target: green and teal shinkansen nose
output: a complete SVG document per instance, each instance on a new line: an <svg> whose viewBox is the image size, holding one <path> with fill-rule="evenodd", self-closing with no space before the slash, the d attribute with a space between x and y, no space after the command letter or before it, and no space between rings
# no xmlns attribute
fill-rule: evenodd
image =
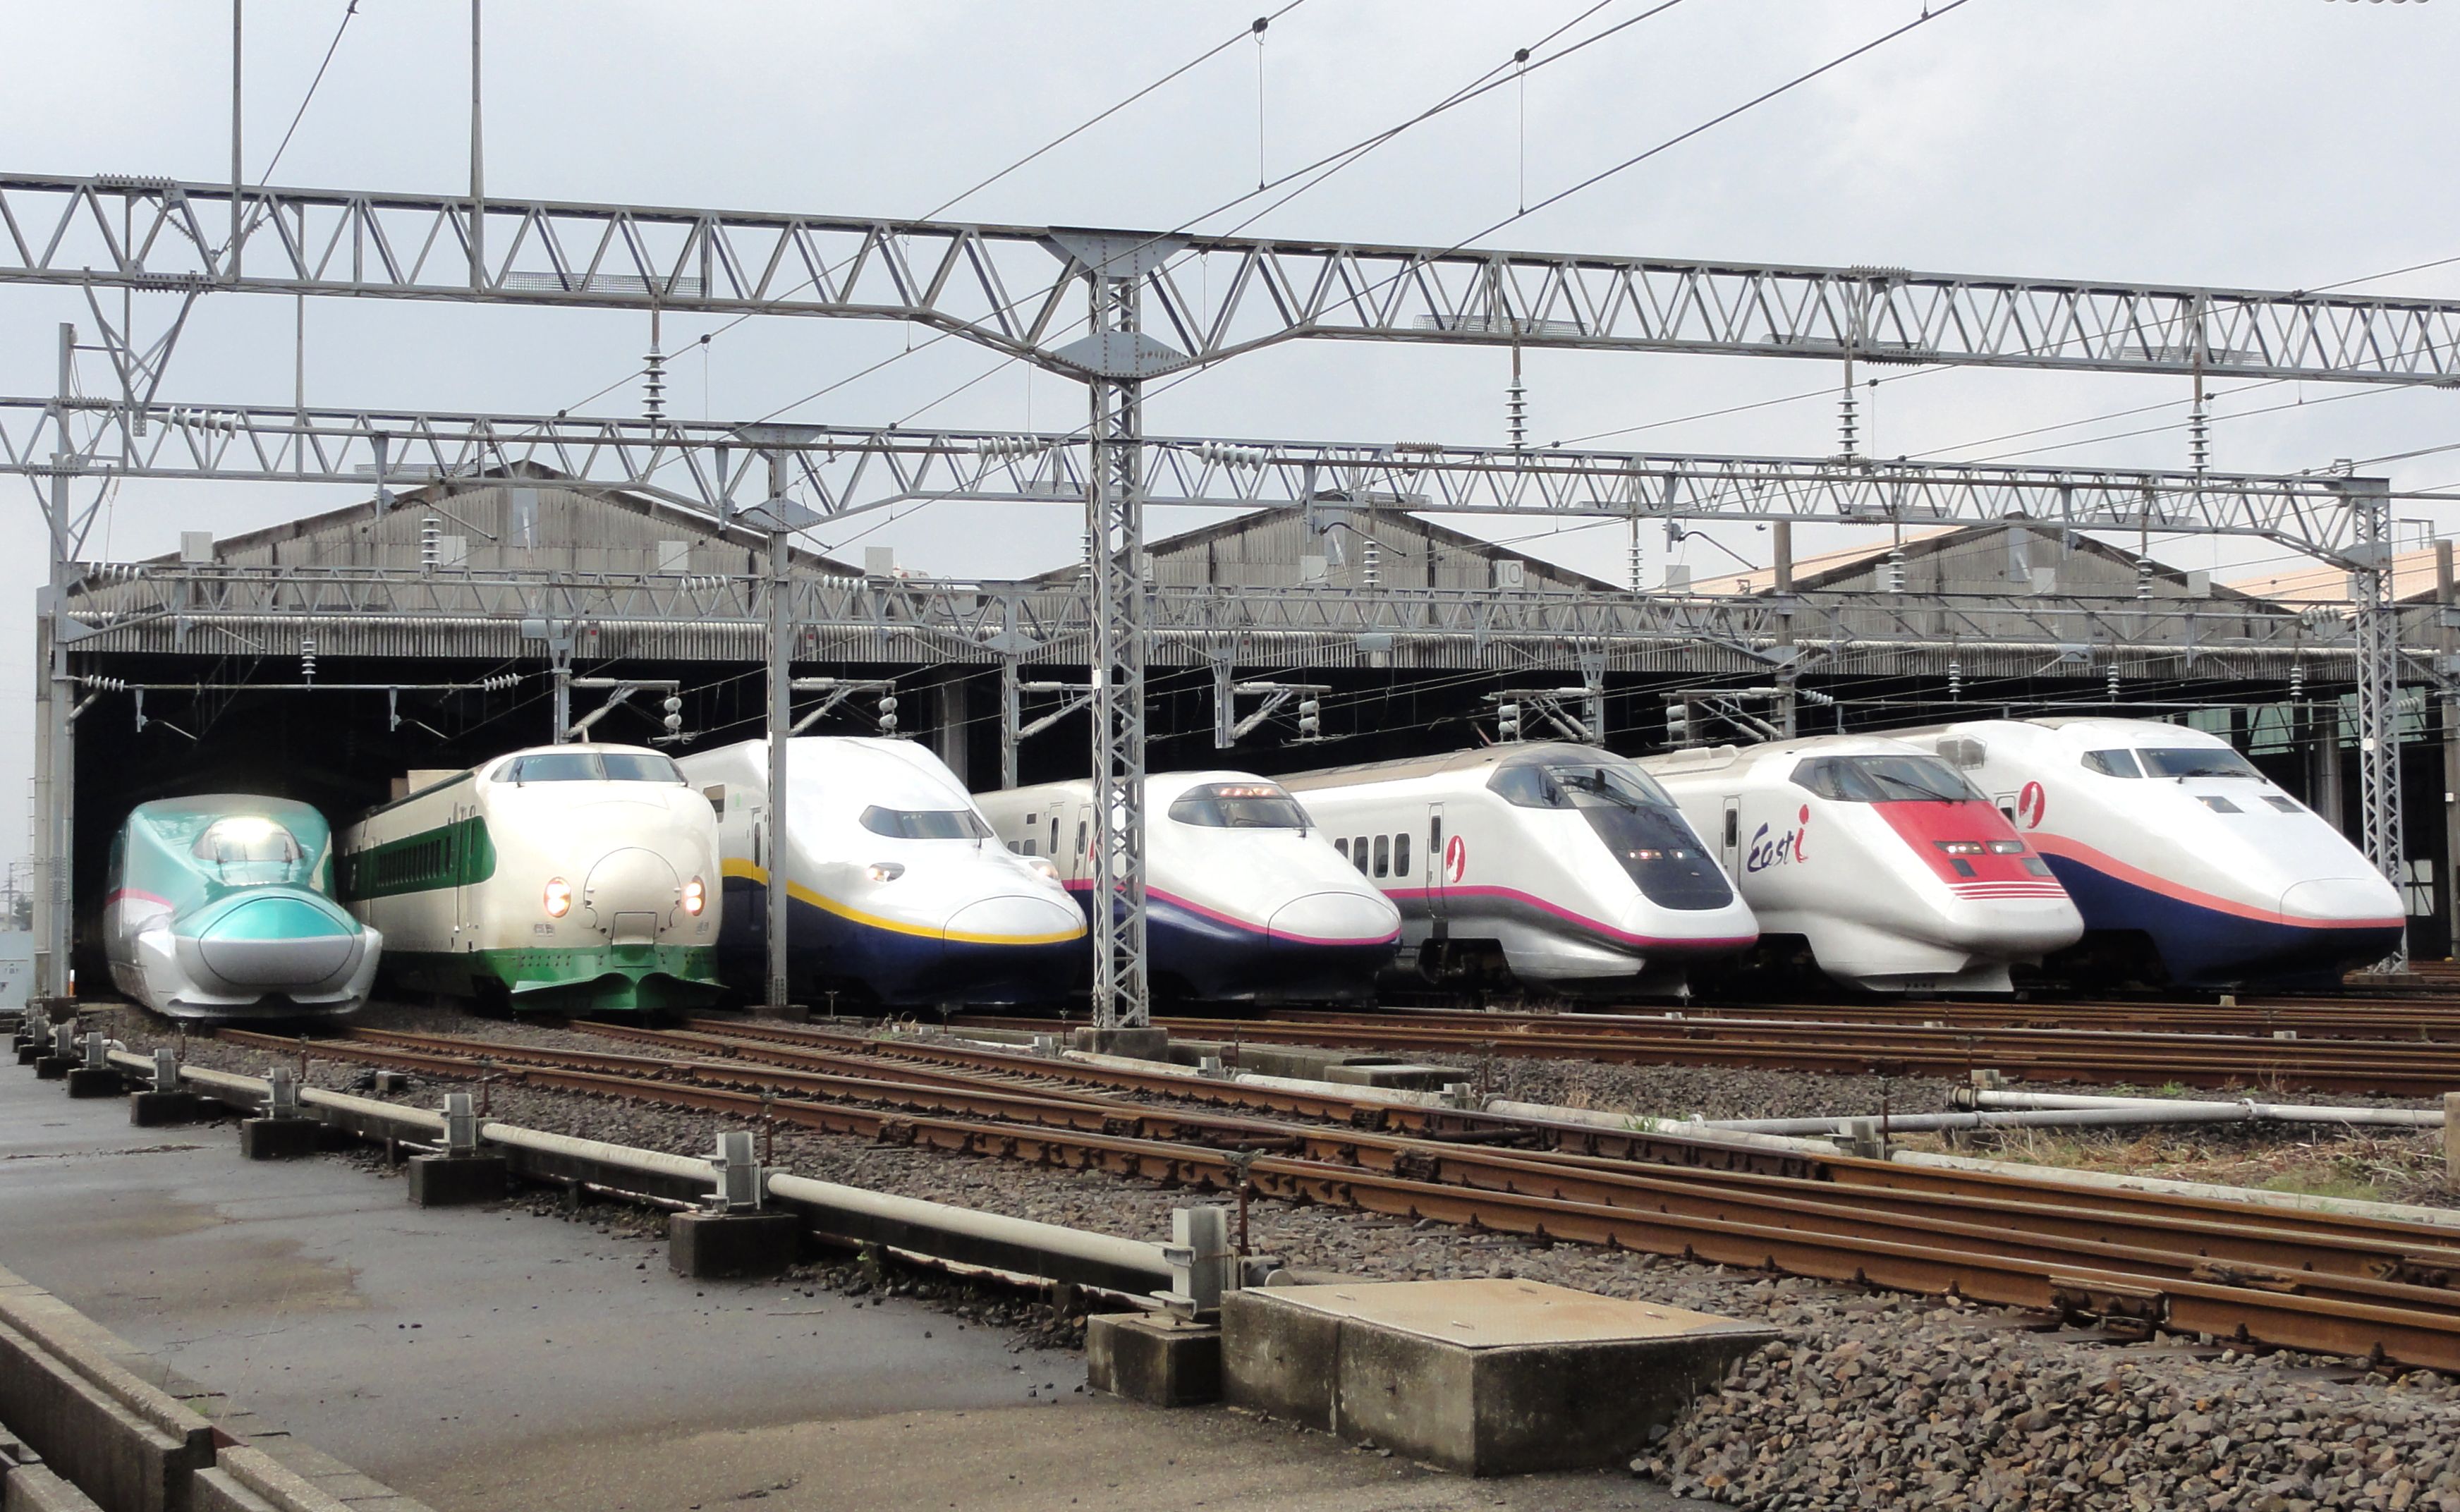
<svg viewBox="0 0 2460 1512"><path fill-rule="evenodd" d="M254 888L223 899L180 920L174 929L183 957L193 950L198 964L225 984L275 990L321 981L350 967L361 948L359 925L337 905L317 894L286 888Z"/></svg>

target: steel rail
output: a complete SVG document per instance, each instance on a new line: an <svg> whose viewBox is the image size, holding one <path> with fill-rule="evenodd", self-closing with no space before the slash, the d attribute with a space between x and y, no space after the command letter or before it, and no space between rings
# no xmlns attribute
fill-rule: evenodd
<svg viewBox="0 0 2460 1512"><path fill-rule="evenodd" d="M2451 1294L2409 1283L2225 1264L2122 1245L2011 1236L2003 1227L1895 1214L1861 1214L1834 1232L1837 1214L1815 1201L1757 1193L1651 1193L1654 1208L1583 1199L1633 1194L1646 1178L1566 1169L1564 1163L1435 1147L1461 1173L1481 1168L1497 1185L1471 1187L1350 1165L1266 1153L1241 1159L1222 1150L1090 1133L903 1116L617 1073L530 1065L507 1073L528 1084L649 1101L914 1145L1118 1174L1211 1190L1249 1183L1265 1195L1588 1242L2025 1307L2052 1306L2323 1352L2371 1354L2441 1369L2460 1368L2460 1312Z"/></svg>

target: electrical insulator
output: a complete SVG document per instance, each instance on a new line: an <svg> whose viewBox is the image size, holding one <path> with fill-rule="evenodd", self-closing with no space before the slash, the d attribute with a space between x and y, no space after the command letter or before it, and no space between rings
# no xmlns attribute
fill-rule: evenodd
<svg viewBox="0 0 2460 1512"><path fill-rule="evenodd" d="M315 639L311 636L302 636L300 652L302 676L304 681L313 681L317 669L317 652Z"/></svg>
<svg viewBox="0 0 2460 1512"><path fill-rule="evenodd" d="M670 732L680 731L683 722L681 712L684 703L679 696L670 694L664 700L663 707L664 711L663 721L664 727Z"/></svg>
<svg viewBox="0 0 2460 1512"><path fill-rule="evenodd" d="M1497 736L1499 741L1508 742L1516 741L1521 738L1520 708L1517 703L1508 702L1497 705Z"/></svg>
<svg viewBox="0 0 2460 1512"><path fill-rule="evenodd" d="M883 735L894 735L899 727L898 713L899 700L893 692L881 694L878 704L878 725Z"/></svg>
<svg viewBox="0 0 2460 1512"><path fill-rule="evenodd" d="M1299 703L1296 716L1300 740L1310 740L1318 738L1320 734L1320 702L1315 696L1305 696Z"/></svg>
<svg viewBox="0 0 2460 1512"><path fill-rule="evenodd" d="M433 570L439 564L440 555L441 521L436 516L422 517L419 533L419 560L422 570Z"/></svg>
<svg viewBox="0 0 2460 1512"><path fill-rule="evenodd" d="M2114 703L2120 701L2120 671L2114 665L2109 670L2107 681L2108 701Z"/></svg>
<svg viewBox="0 0 2460 1512"><path fill-rule="evenodd" d="M2302 663L2293 663L2289 679L2289 697L2292 702L2302 701L2304 690L2304 674Z"/></svg>
<svg viewBox="0 0 2460 1512"><path fill-rule="evenodd" d="M1952 702L1962 700L1962 683L1961 663L1952 659L1947 670L1947 679L1948 694Z"/></svg>
<svg viewBox="0 0 2460 1512"><path fill-rule="evenodd" d="M1380 547L1373 539L1368 538L1362 543L1360 562L1360 581L1363 587L1371 590L1380 586Z"/></svg>
<svg viewBox="0 0 2460 1512"><path fill-rule="evenodd" d="M1667 745L1677 747L1687 745L1691 737L1690 706L1686 702L1668 703L1666 710Z"/></svg>

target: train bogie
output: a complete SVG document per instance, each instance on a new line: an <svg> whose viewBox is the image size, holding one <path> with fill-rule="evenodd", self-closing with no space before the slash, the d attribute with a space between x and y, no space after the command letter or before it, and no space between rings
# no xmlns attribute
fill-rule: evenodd
<svg viewBox="0 0 2460 1512"><path fill-rule="evenodd" d="M2079 906L2088 933L2078 948L2049 964L2062 978L2099 985L2148 979L2206 988L2323 975L2381 958L2397 948L2406 923L2402 897L2334 827L2274 784L2218 735L2155 721L2075 718L1976 721L1897 734L1960 768L2042 855Z"/></svg>
<svg viewBox="0 0 2460 1512"><path fill-rule="evenodd" d="M363 1004L377 970L383 937L356 921L331 898L332 842L326 820L308 804L252 795L215 795L143 802L133 811L112 843L105 906L106 951L116 988L166 1017L206 1020L298 1018L346 1014Z"/></svg>
<svg viewBox="0 0 2460 1512"><path fill-rule="evenodd" d="M340 892L354 913L389 936L388 977L403 989L465 996L511 1010L567 1012L692 1008L717 1000L712 953L722 915L714 815L668 756L636 747L573 744L515 752L468 770L443 774L362 817L343 838Z"/></svg>
<svg viewBox="0 0 2460 1512"><path fill-rule="evenodd" d="M684 758L683 768L720 811L728 914L719 957L726 978L749 991L764 977L768 889L781 866L787 889L788 978L794 990L807 997L831 990L883 1007L1055 1003L1083 986L1089 975L1083 919L1050 867L1012 855L994 841L990 824L948 767L914 742L887 738L799 737L790 743L786 822L778 827L768 813L768 752L765 742L750 741Z"/></svg>
<svg viewBox="0 0 2460 1512"><path fill-rule="evenodd" d="M1145 791L1146 929L1149 963L1156 992L1198 1000L1268 1002L1351 1001L1370 996L1376 974L1391 961L1399 932L1399 914L1377 888L1363 882L1283 786L1250 774L1218 771L1150 775ZM1000 839L1017 854L1052 866L1087 909L1092 908L1091 782L1077 781L982 794L978 799Z"/></svg>
<svg viewBox="0 0 2460 1512"><path fill-rule="evenodd" d="M1643 762L1679 800L1695 827L1716 836L1721 857L1755 913L1767 941L1762 960L1781 960L1795 940L1827 978L1863 990L1979 993L2012 990L2011 969L2075 942L2082 919L2046 865L1982 796L1937 757L1894 741L1834 735L1746 748L1726 747L1673 753Z"/></svg>
<svg viewBox="0 0 2460 1512"><path fill-rule="evenodd" d="M1283 779L1353 865L1402 910L1403 947L1397 963L1421 982L1470 985L1513 981L1562 990L1675 990L1690 964L1744 949L1757 935L1750 914L1699 838L1659 785L1628 760L1595 747L1534 742L1301 775Z"/></svg>

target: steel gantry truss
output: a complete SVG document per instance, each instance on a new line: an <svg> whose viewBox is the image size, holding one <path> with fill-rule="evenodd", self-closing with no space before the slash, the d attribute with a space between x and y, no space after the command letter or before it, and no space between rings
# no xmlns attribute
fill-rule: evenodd
<svg viewBox="0 0 2460 1512"><path fill-rule="evenodd" d="M80 433L65 361L47 456L37 428L8 436L5 466L36 476L52 532L45 806L64 829L70 639L66 591L80 543L65 483L76 474L331 479L344 464L378 483L484 473L558 451L572 477L668 492L729 514L731 430L582 422L237 410L160 415L148 407L185 313L200 294L223 290L686 312L888 319L928 326L1088 383L1091 417L1082 445L901 438L828 450L835 435L803 427L792 459L825 514L867 506L861 497L1081 497L1088 512L1085 646L1095 707L1096 857L1097 1024L1135 1026L1147 1012L1141 861L1143 660L1164 632L1143 576L1141 516L1156 480L1195 500L1286 499L1455 512L1732 513L1776 520L1949 520L1994 493L2039 522L2270 536L2350 566L2360 583L2356 610L2370 854L2398 872L2396 724L2388 717L2399 650L2389 604L2386 492L2353 482L2138 475L2130 492L2073 473L1580 453L1145 442L1140 405L1146 381L1296 338L1324 338L2440 385L2460 384L2460 301L1450 248L174 182L159 179L0 175L0 282L177 295L180 313L141 355L129 330L115 332L120 406ZM47 990L64 982L64 908L55 908ZM1790 602L1771 647L1800 648ZM53 839L51 876L66 900L66 849ZM794 589L768 585L773 617Z"/></svg>
<svg viewBox="0 0 2460 1512"><path fill-rule="evenodd" d="M1826 358L2404 383L2460 383L2460 301L1530 251L1151 233L1113 233L1166 253L1143 271L1148 328L1185 368L1302 337ZM180 291L223 288L356 297L901 320L944 330L1049 368L1084 374L1058 348L1075 318L1076 264L1051 261L1051 227L456 196L243 186L162 179L0 174L0 281Z"/></svg>

